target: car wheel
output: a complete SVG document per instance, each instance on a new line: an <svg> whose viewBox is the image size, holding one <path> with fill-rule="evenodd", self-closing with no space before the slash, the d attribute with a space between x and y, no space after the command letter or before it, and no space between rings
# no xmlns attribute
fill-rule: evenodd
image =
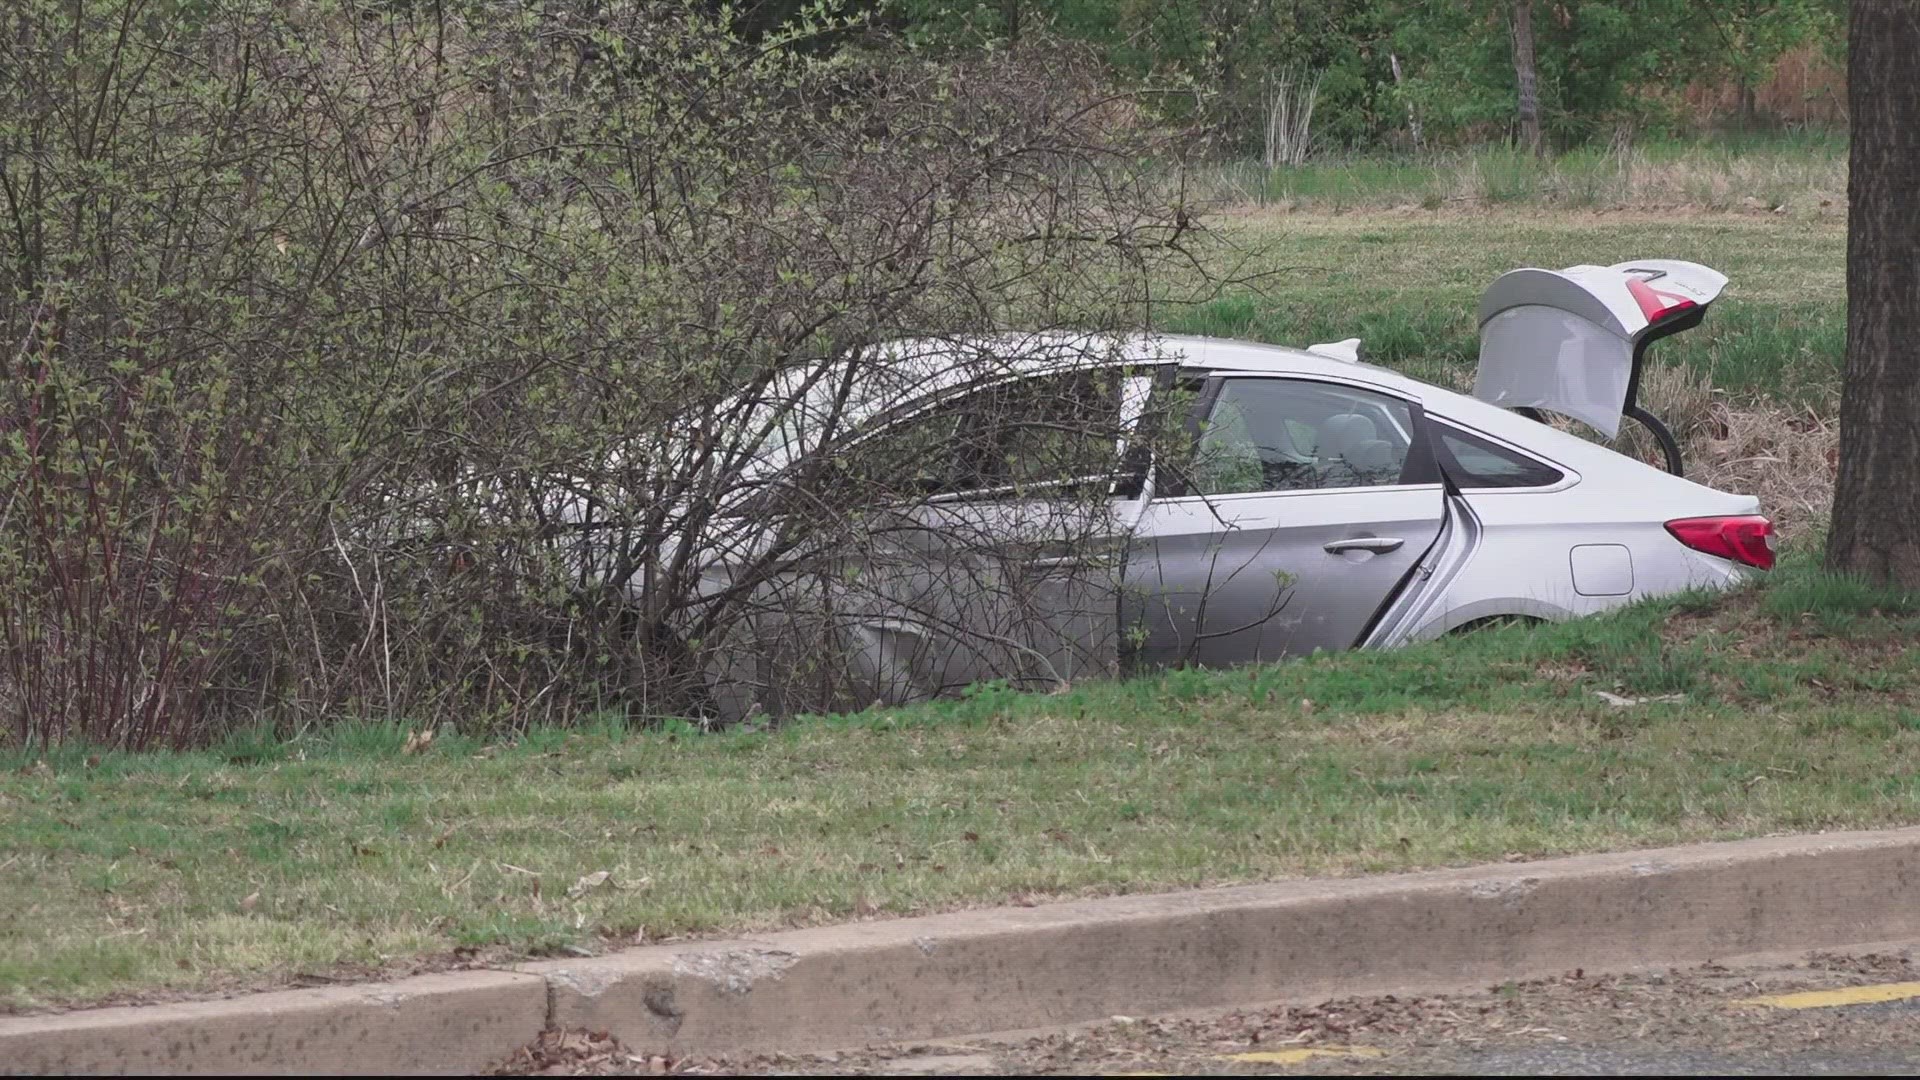
<svg viewBox="0 0 1920 1080"><path fill-rule="evenodd" d="M1460 635L1482 630L1495 629L1512 626L1532 626L1542 624L1545 620L1535 616L1515 614L1502 614L1483 617L1471 620L1453 629L1449 634Z"/></svg>

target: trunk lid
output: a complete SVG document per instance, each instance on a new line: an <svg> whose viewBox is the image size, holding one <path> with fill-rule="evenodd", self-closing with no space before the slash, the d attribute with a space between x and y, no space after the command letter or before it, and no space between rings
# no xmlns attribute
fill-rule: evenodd
<svg viewBox="0 0 1920 1080"><path fill-rule="evenodd" d="M1613 439L1624 414L1635 407L1638 381L1647 346L1655 340L1697 325L1727 283L1727 277L1703 265L1676 260L1642 259L1606 266L1579 265L1556 271L1534 268L1517 269L1500 276L1482 295L1479 310L1481 348L1473 396L1503 408L1537 407L1573 417Z"/></svg>

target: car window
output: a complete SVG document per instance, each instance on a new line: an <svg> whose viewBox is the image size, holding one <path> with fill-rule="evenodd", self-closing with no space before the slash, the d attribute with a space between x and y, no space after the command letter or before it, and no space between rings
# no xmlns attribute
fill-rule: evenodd
<svg viewBox="0 0 1920 1080"><path fill-rule="evenodd" d="M905 495L920 497L1046 485L1113 475L1122 433L1122 388L1126 373L1115 368L1012 380L974 391L897 422L839 454L838 477L855 484L874 502L894 501Z"/></svg>
<svg viewBox="0 0 1920 1080"><path fill-rule="evenodd" d="M969 397L962 412L960 437L974 454L978 487L1014 489L1111 475L1122 435L1122 387L1127 372L1109 368L1017 380L996 386Z"/></svg>
<svg viewBox="0 0 1920 1080"><path fill-rule="evenodd" d="M971 463L961 451L958 435L962 415L952 406L943 406L915 415L859 441L835 457L833 476L838 483L852 486L860 501L883 503L908 498L954 493L976 486Z"/></svg>
<svg viewBox="0 0 1920 1080"><path fill-rule="evenodd" d="M1447 425L1436 423L1434 427L1447 462L1447 468L1457 486L1463 488L1517 488L1549 486L1560 481L1564 474L1559 470L1514 451Z"/></svg>
<svg viewBox="0 0 1920 1080"><path fill-rule="evenodd" d="M1407 468L1413 422L1409 404L1388 396L1331 384L1276 378L1233 378L1223 382L1201 430L1187 487L1192 493L1206 495L1379 486L1400 483Z"/></svg>

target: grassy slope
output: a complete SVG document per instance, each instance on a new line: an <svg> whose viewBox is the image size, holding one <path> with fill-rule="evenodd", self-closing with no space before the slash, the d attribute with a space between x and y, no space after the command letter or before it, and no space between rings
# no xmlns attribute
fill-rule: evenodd
<svg viewBox="0 0 1920 1080"><path fill-rule="evenodd" d="M1778 831L1914 822L1920 760L1920 663L1901 651L1919 625L1907 612L1856 617L1884 600L1799 571L1709 616L1682 600L1575 625L1492 633L1389 654L1354 654L1249 671L1182 674L1036 697L985 691L965 700L856 718L801 722L777 733L537 732L515 746L483 747L448 736L419 756L401 753L402 732L348 728L287 745L242 740L198 754L0 761L0 1002L20 1007L142 992L284 982L302 973L400 966L452 950L539 952L669 934L779 925L1046 895L1122 891L1315 873L1350 873ZM1843 338L1842 233L1833 219L1788 216L1429 212L1416 209L1363 215L1239 214L1225 225L1258 269L1308 266L1189 314L1180 329L1302 343L1362 334L1378 358L1441 378L1471 368L1474 300L1489 279L1509 267L1667 255L1711 263L1735 279L1707 324L1667 353L1743 395L1829 401ZM1592 691L1690 695L1685 705L1605 706ZM567 886L603 869L616 884L569 900Z"/></svg>
<svg viewBox="0 0 1920 1080"><path fill-rule="evenodd" d="M1844 345L1844 222L1838 218L1748 214L1523 211L1439 213L1413 209L1350 215L1248 210L1222 219L1221 227L1250 274L1268 275L1195 310L1175 312L1166 324L1170 330L1302 345L1359 335L1375 361L1443 382L1468 378L1477 356L1477 300L1496 276L1515 267L1613 263L1634 258L1669 257L1705 263L1727 273L1732 283L1702 326L1654 349L1655 360L1690 365L1735 399L1757 397L1824 406L1835 400Z"/></svg>
<svg viewBox="0 0 1920 1080"><path fill-rule="evenodd" d="M648 936L802 924L873 912L906 913L1028 896L1113 892L1313 874L1344 874L1789 831L1920 821L1920 656L1904 651L1920 620L1905 602L1791 568L1771 585L1718 604L1687 597L1572 625L1495 631L1389 653L1347 654L1245 671L1187 672L1036 697L986 690L962 700L846 718L803 720L775 733L541 732L513 746L484 747L449 736L410 756L392 729L349 729L287 745L239 740L211 752L1 762L0 1000L19 1008L144 991L284 983L302 973L403 966L416 956L477 948L485 955L599 947ZM1593 693L1686 694L1685 702L1611 707ZM605 869L613 883L572 899L568 886Z"/></svg>

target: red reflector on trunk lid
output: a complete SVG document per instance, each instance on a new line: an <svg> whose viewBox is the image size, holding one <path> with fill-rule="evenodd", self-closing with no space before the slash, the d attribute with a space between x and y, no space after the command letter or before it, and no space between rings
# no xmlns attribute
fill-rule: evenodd
<svg viewBox="0 0 1920 1080"><path fill-rule="evenodd" d="M1761 515L1677 519L1666 522L1664 527L1677 539L1689 548L1761 569L1770 569L1774 564L1774 554L1767 539L1773 531L1770 521Z"/></svg>
<svg viewBox="0 0 1920 1080"><path fill-rule="evenodd" d="M1625 285L1650 324L1658 322L1667 316L1693 308L1697 305L1692 299L1654 289L1644 281L1636 278L1629 278Z"/></svg>

